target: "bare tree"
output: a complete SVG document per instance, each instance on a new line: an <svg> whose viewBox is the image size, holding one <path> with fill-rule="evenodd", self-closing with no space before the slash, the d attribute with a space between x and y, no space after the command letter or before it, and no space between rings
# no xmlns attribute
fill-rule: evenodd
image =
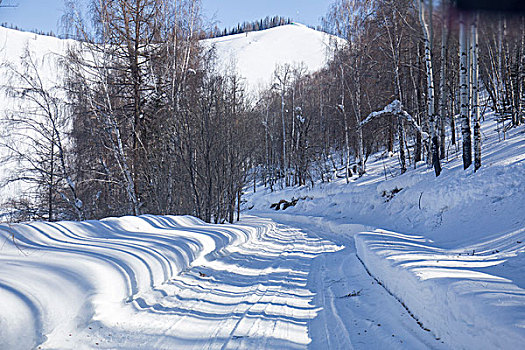
<svg viewBox="0 0 525 350"><path fill-rule="evenodd" d="M10 65L9 70L11 77L7 87L7 93L13 97L19 103L12 112L3 121L6 125L8 132L3 138L2 146L8 149L8 157L5 161L16 160L17 168L7 182L22 182L29 191L29 198L36 198L32 205L38 207L44 204L47 208L46 219L52 221L62 218L70 218L83 219L83 204L77 193L76 183L71 170L71 161L69 131L71 126L66 107L66 102L60 96L64 94L60 87L46 84L39 72L40 68L27 47L23 54L21 70ZM59 57L51 57L50 60L57 62ZM68 208L72 210L72 215L67 215ZM37 216L44 217L43 213Z"/></svg>
<svg viewBox="0 0 525 350"><path fill-rule="evenodd" d="M471 51L472 55L471 59L472 83L472 120L474 124L474 171L477 171L481 166L481 137L480 114L479 87L480 89L479 78L479 74L478 53L479 49L478 40L478 25L479 15L475 13L471 25Z"/></svg>
<svg viewBox="0 0 525 350"><path fill-rule="evenodd" d="M436 176L439 176L441 172L441 167L439 153L439 140L437 131L435 107L435 93L433 73L431 38L428 26L425 19L425 5L424 0L418 0L418 5L419 19L423 32L425 59L425 64L427 80L427 110L430 126L431 136L432 164L434 168ZM432 7L432 1L430 6Z"/></svg>
<svg viewBox="0 0 525 350"><path fill-rule="evenodd" d="M288 185L288 168L287 145L287 141L286 120L285 116L286 112L286 99L285 99L288 87L289 86L292 72L291 66L289 64L285 64L276 68L274 75L276 82L274 85L275 88L279 93L281 101L281 108L280 112L282 129L282 147L281 151L282 157L281 169L282 175L285 181L286 185Z"/></svg>

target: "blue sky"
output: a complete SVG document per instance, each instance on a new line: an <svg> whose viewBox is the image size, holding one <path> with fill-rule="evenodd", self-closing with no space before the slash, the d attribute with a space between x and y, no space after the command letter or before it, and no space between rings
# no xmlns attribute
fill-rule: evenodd
<svg viewBox="0 0 525 350"><path fill-rule="evenodd" d="M269 16L273 16L277 15L292 18L296 21L304 24L316 26L320 23L320 17L325 16L329 6L334 0L234 0L202 0L205 14L208 18L217 20L219 28L226 27L233 27L239 22L256 20Z"/></svg>
<svg viewBox="0 0 525 350"><path fill-rule="evenodd" d="M332 0L212 0L202 0L204 13L208 19L218 21L217 25L221 28L225 27L229 28L235 26L238 22L257 20L265 17L278 15L293 18L295 21L314 26L320 24L320 17L325 15ZM6 23L15 25L25 30L37 29L45 32L52 31L60 34L58 24L63 11L63 0L4 0L4 4L18 4L17 8L0 8L0 23Z"/></svg>
<svg viewBox="0 0 525 350"><path fill-rule="evenodd" d="M64 4L64 0L4 0L2 4L16 4L19 6L12 8L0 8L0 23L13 24L25 30L31 30L35 29L47 32L52 31L56 33L58 32L58 22L63 13Z"/></svg>

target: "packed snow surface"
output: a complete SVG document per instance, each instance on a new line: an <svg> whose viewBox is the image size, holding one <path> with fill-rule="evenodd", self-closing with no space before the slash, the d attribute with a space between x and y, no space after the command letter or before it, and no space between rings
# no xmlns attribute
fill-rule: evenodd
<svg viewBox="0 0 525 350"><path fill-rule="evenodd" d="M351 249L321 237L315 232L279 224L267 219L245 217L240 225L210 225L191 217L175 217L141 216L83 222L32 223L0 226L0 301L0 349L220 349L231 348L254 349L318 349L385 348L394 349L435 347L441 343L417 326L398 302L368 276ZM358 224L354 230L363 230Z"/></svg>

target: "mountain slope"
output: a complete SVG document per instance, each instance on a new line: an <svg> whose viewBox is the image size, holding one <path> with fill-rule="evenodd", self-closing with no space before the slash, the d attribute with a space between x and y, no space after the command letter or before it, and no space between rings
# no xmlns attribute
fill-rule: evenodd
<svg viewBox="0 0 525 350"><path fill-rule="evenodd" d="M303 25L295 23L289 25L281 26L262 31L258 31L211 39L205 40L204 45L215 48L220 66L224 69L234 68L245 79L249 91L256 91L260 87L266 88L271 82L276 65L289 64L293 66L303 64L308 72L313 72L321 69L326 63L330 55L330 40L337 40L333 36L309 28Z"/></svg>
<svg viewBox="0 0 525 350"><path fill-rule="evenodd" d="M276 65L288 64L297 66L303 64L307 72L319 70L326 63L331 36L299 24L292 24L266 30L211 39L201 41L205 48L215 48L217 56L218 69L231 70L232 64L245 81L248 92L255 92L259 86L266 88L271 83ZM13 113L31 108L26 102L7 94L5 88L13 83L11 78L14 71L23 72L22 58L29 52L46 89L51 89L56 86L60 86L61 76L60 60L66 53L68 45L73 44L74 40L66 40L0 27L0 83L0 122ZM5 188L0 188L0 203L14 196L19 196L27 186L21 183L14 183ZM0 168L0 183L12 174L12 170L17 168L16 162ZM8 125L0 125L0 135L12 134ZM6 150L0 147L0 158L6 157ZM27 143L28 140L22 137L17 144ZM60 93L56 89L53 93Z"/></svg>

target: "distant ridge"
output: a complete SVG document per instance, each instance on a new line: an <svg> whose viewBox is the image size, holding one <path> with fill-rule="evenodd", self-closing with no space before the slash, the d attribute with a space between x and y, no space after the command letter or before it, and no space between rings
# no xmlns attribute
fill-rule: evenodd
<svg viewBox="0 0 525 350"><path fill-rule="evenodd" d="M216 26L211 32L209 36L205 39L216 38L231 35L240 34L248 32L259 31L268 29L293 23L293 19L278 16L270 17L268 16L263 19L247 22L239 23L234 27L230 29L226 28L222 30Z"/></svg>
<svg viewBox="0 0 525 350"><path fill-rule="evenodd" d="M249 92L255 92L261 88L268 87L272 80L276 66L285 64L296 65L304 65L307 72L314 72L323 68L331 57L330 44L332 40L341 40L333 36L298 23L292 23L287 25L279 26L270 29L226 36L203 40L204 46L215 47L220 69L229 70L233 68L240 76L244 78Z"/></svg>

